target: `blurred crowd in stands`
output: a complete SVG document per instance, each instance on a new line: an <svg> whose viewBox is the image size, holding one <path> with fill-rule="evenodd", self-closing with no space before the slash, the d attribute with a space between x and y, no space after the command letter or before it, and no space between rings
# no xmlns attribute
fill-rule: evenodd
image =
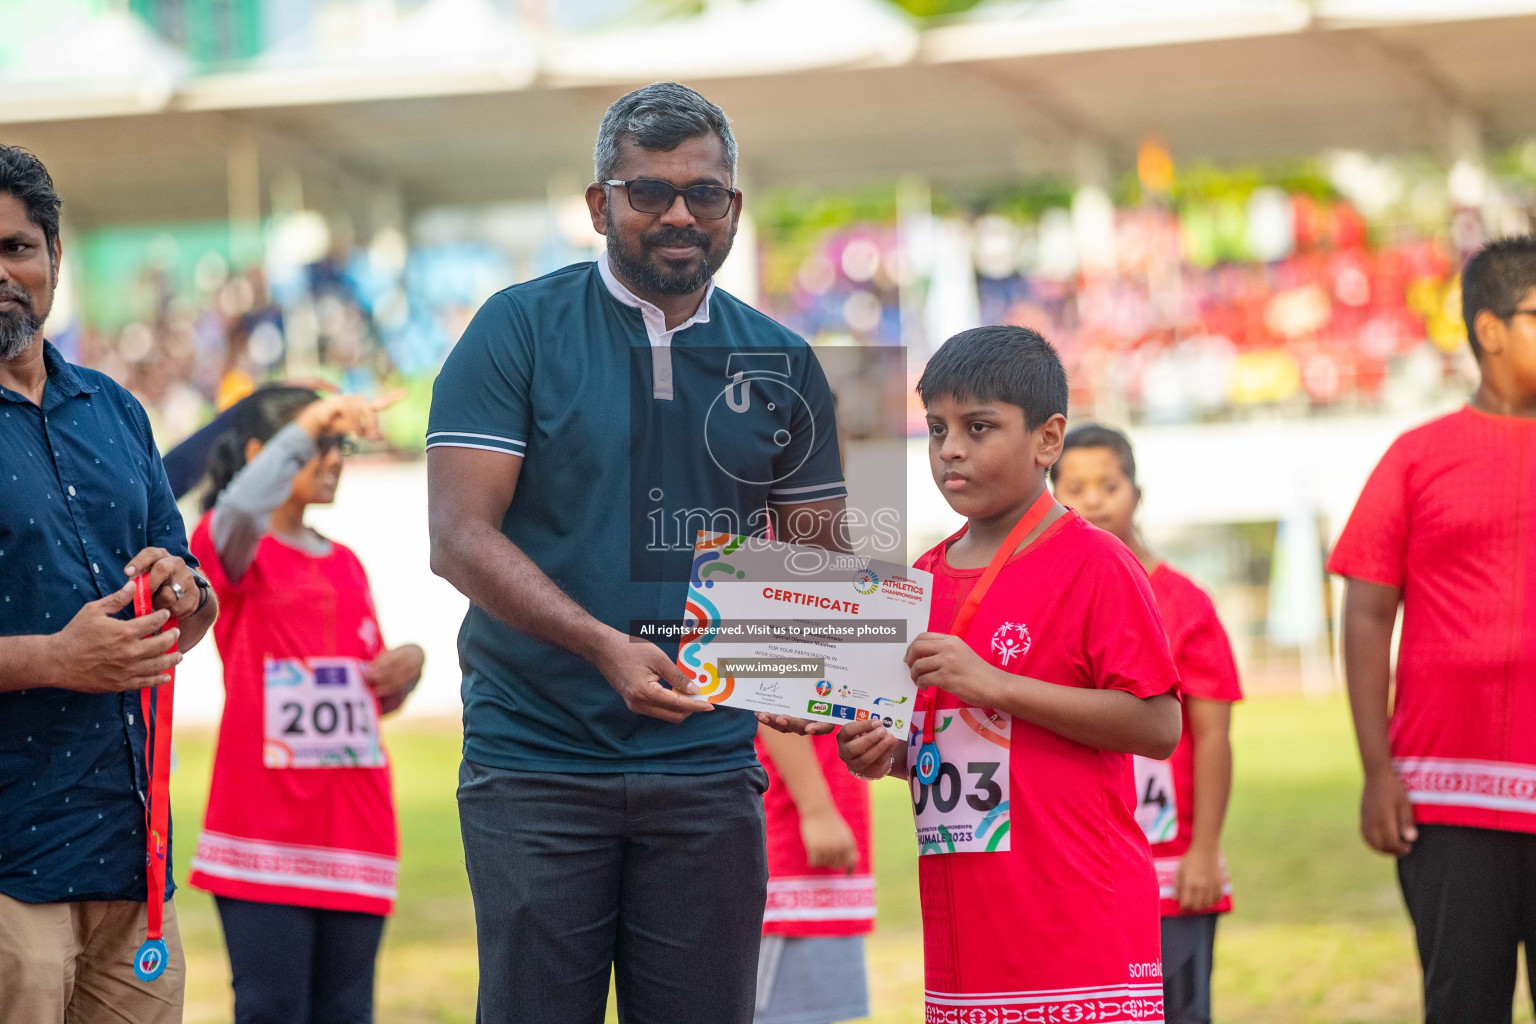
<svg viewBox="0 0 1536 1024"><path fill-rule="evenodd" d="M1333 189L1250 184L1223 195L1117 204L1096 190L1036 190L1030 202L925 201L915 215L898 201L836 206L779 195L764 202L756 238L757 305L820 346L909 346L918 369L927 341L974 323L1009 322L1039 327L1059 347L1072 376L1074 407L1112 423L1162 423L1428 407L1464 390L1472 370L1463 341L1455 282L1460 252L1482 240L1481 217L1468 226L1446 205L1436 225L1372 219ZM592 254L561 240L553 210L541 245L499 246L485 237L415 239L385 230L364 245L330 246L323 219L309 212L268 228L265 259L242 269L221 249L167 227L135 251L132 235L85 247L78 323L65 329L60 343L128 385L156 415L159 435L172 443L268 377L319 376L346 388L404 385L411 393L390 441L405 450L417 449L431 378L479 302L497 288Z"/></svg>

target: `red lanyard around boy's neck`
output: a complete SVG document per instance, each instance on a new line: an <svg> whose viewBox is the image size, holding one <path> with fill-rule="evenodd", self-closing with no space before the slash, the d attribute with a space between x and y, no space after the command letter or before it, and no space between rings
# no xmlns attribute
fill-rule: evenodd
<svg viewBox="0 0 1536 1024"><path fill-rule="evenodd" d="M1055 505L1054 497L1047 487L1014 526L990 561L982 575L967 595L955 617L949 632L963 640L967 635L978 607L1004 566L1027 536L1041 523ZM937 694L925 686L921 692L916 706L920 709L927 705L922 731L922 747L934 749L934 770L938 769L934 739L938 700Z"/></svg>
<svg viewBox="0 0 1536 1024"><path fill-rule="evenodd" d="M151 981L160 976L167 966L168 952L163 939L163 923L169 830L169 786L174 680L174 668L168 671L169 680L161 685L140 690L141 707L146 729L146 766L148 773L148 794L145 814L147 837L147 939L134 957L134 970L140 980ZM134 612L139 618L153 611L147 576L135 578ZM175 629L178 621L172 616L162 628Z"/></svg>

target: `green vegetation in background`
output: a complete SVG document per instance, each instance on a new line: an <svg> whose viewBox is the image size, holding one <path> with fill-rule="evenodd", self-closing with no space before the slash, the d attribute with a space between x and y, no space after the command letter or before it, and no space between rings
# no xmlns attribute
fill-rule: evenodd
<svg viewBox="0 0 1536 1024"><path fill-rule="evenodd" d="M765 287L771 292L787 292L804 261L818 248L826 233L859 223L888 224L896 220L897 206L895 187L889 183L839 191L825 191L806 188L780 188L753 195L751 201L757 228L766 244L761 249L763 260L760 270Z"/></svg>
<svg viewBox="0 0 1536 1024"><path fill-rule="evenodd" d="M1222 167L1205 162L1176 167L1170 199L1175 209L1198 203L1233 201L1246 203L1254 191L1262 187L1274 187L1291 194L1303 194L1321 202L1334 200L1339 196L1318 160L1306 159L1271 164ZM1116 205L1129 206L1139 205L1143 199L1136 173L1132 170L1122 177L1115 194Z"/></svg>
<svg viewBox="0 0 1536 1024"><path fill-rule="evenodd" d="M206 298L196 283L198 263L211 254L228 269L231 255L230 232L226 221L101 228L82 234L73 247L83 277L79 291L83 323L101 331L117 331L131 322L153 320L160 294L154 285L155 275L162 275L170 286L171 294L196 303Z"/></svg>
<svg viewBox="0 0 1536 1024"><path fill-rule="evenodd" d="M631 15L620 19L620 24L640 24L670 18L698 16L706 9L706 0L642 0ZM890 0L892 5L919 19L941 18L961 14L978 6L985 0Z"/></svg>
<svg viewBox="0 0 1536 1024"><path fill-rule="evenodd" d="M759 230L779 244L807 255L825 232L858 223L891 224L897 217L897 186L891 182L838 191L791 188L774 189L752 199ZM1307 160L1265 166L1219 167L1203 163L1177 170L1168 200L1176 210L1212 204L1244 204L1259 187L1277 187L1289 193L1308 195L1322 202L1339 198L1317 161ZM1071 207L1075 184L1060 177L1042 176L961 188L934 186L932 205L937 215L995 213L1025 222L1037 221L1047 209ZM1113 190L1113 201L1121 209L1139 206L1144 199L1134 170L1123 174Z"/></svg>
<svg viewBox="0 0 1536 1024"><path fill-rule="evenodd" d="M129 0L129 9L163 38L179 48L199 65L210 66L248 59L259 55L264 44L261 34L262 0Z"/></svg>
<svg viewBox="0 0 1536 1024"><path fill-rule="evenodd" d="M975 214L993 213L1015 220L1032 223L1038 221L1047 210L1055 208L1070 208L1074 189L1070 182L1055 177L1042 177L985 189L974 189L968 194L935 196L934 211L942 214L954 208L964 208Z"/></svg>
<svg viewBox="0 0 1536 1024"><path fill-rule="evenodd" d="M893 0L894 4L913 16L922 19L945 17L964 13L980 5L985 0Z"/></svg>
<svg viewBox="0 0 1536 1024"><path fill-rule="evenodd" d="M1488 168L1497 177L1505 182L1529 187L1536 184L1536 138L1531 138L1494 153L1488 158Z"/></svg>
<svg viewBox="0 0 1536 1024"><path fill-rule="evenodd" d="M753 208L759 230L785 244L792 245L820 237L825 231L858 222L893 223L897 213L896 187L891 184L878 184L839 191L827 191L808 188L783 188L769 190L754 198Z"/></svg>
<svg viewBox="0 0 1536 1024"><path fill-rule="evenodd" d="M431 404L432 388L437 373L431 372L408 377L396 374L381 382L376 390L376 394L385 394L401 388L407 393L398 404L391 407L381 419L382 429L388 442L400 450L419 452L423 450Z"/></svg>
<svg viewBox="0 0 1536 1024"><path fill-rule="evenodd" d="M1224 842L1237 908L1219 926L1215 980L1215 1010L1224 1024L1407 1024L1419 1020L1419 970L1391 862L1364 849L1356 825L1360 778L1344 700L1336 698L1320 704L1289 697L1250 699L1234 711L1235 790ZM462 736L455 725L387 725L401 829L401 900L386 933L378 981L378 1019L396 1024L468 1024L474 1019L476 964L473 912L463 865L454 795ZM879 925L868 945L873 1024L919 1024L922 1019L922 946L910 810L903 786L885 782L874 787ZM222 1024L230 1019L229 970L212 901L207 894L183 887L176 898L188 963L187 1024ZM178 881L184 881L209 782L211 737L207 731L178 731L179 767L173 781ZM1514 1020L1531 1024L1530 1005L1522 996Z"/></svg>

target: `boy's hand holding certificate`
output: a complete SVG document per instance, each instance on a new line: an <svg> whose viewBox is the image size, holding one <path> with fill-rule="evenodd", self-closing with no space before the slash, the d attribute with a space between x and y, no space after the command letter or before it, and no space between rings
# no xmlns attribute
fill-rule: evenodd
<svg viewBox="0 0 1536 1024"><path fill-rule="evenodd" d="M699 700L757 711L832 723L872 720L898 730L907 728L916 693L903 657L909 642L927 628L932 575L902 565L804 546L725 534L699 533L677 660L682 673L700 686Z"/></svg>

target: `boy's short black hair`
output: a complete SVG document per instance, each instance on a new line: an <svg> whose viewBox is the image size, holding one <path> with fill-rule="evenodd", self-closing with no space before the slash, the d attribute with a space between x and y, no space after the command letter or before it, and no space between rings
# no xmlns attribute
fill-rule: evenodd
<svg viewBox="0 0 1536 1024"><path fill-rule="evenodd" d="M1004 402L1018 406L1024 411L1027 430L1036 430L1055 415L1067 416L1069 399L1067 377L1057 352L1037 331L1019 326L985 326L961 332L948 339L928 362L915 389L926 407L940 397Z"/></svg>
<svg viewBox="0 0 1536 1024"><path fill-rule="evenodd" d="M1519 303L1536 284L1536 237L1525 235L1501 239L1491 242L1470 259L1462 271L1462 303L1465 325L1473 355L1480 360L1483 352L1476 336L1475 319L1480 311L1487 310L1500 319L1507 320L1514 315Z"/></svg>
<svg viewBox="0 0 1536 1024"><path fill-rule="evenodd" d="M1135 459L1130 440L1120 431L1098 424L1090 423L1072 429L1065 434L1062 455L1073 449L1092 448L1107 448L1116 455L1123 471L1133 488L1137 487ZM1062 460L1058 459L1049 469L1050 479L1053 484L1057 481Z"/></svg>
<svg viewBox="0 0 1536 1024"><path fill-rule="evenodd" d="M31 152L20 147L0 144L0 193L11 194L22 203L30 220L42 230L52 258L54 245L59 235L61 200L56 191L52 178L43 163Z"/></svg>

